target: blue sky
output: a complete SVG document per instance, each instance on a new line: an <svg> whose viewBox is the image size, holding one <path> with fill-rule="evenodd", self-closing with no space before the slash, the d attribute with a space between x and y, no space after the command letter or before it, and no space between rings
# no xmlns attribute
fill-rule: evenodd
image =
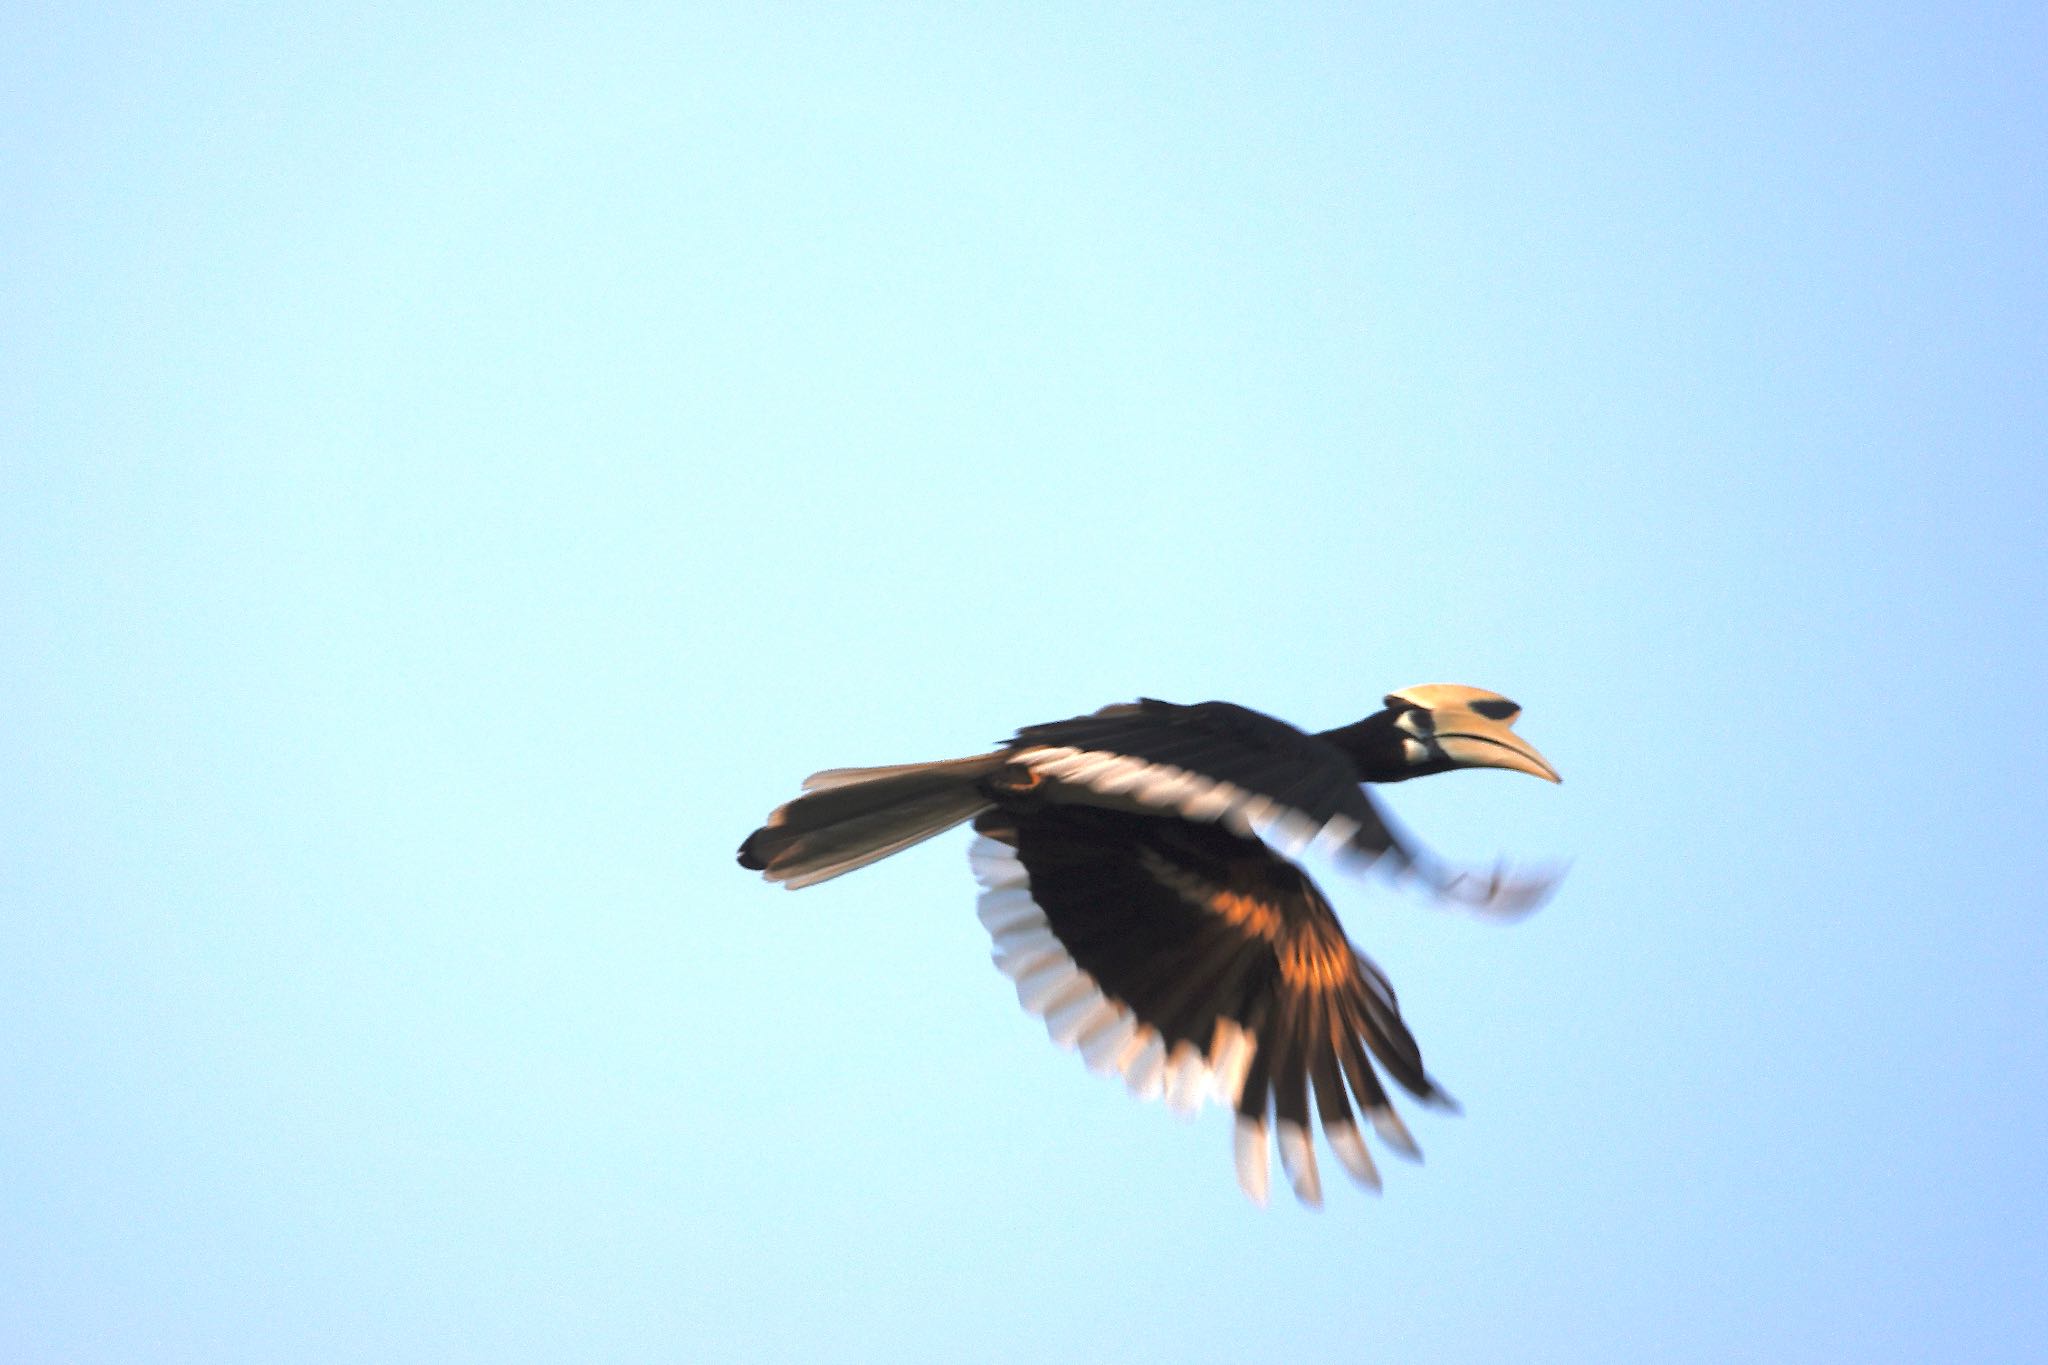
<svg viewBox="0 0 2048 1365"><path fill-rule="evenodd" d="M2035 8L1470 9L996 6L529 8L15 7L0 24L0 755L1 1338L19 1361L1515 1358L1522 1360L2014 1360L2048 1335L2043 739L2046 22ZM1553 904L1502 927L1320 868L1352 935L1385 969L1461 1117L1412 1116L1428 1165L1391 1164L1383 1198L1336 1188L1321 1215L1242 1201L1220 1114L1183 1126L1053 1050L987 961L959 836L793 897L732 866L737 841L813 768L947 756L1115 699L1227 697L1320 729L1425 680L1503 690L1567 783L1462 773L1391 792L1398 817L1446 856L1574 860Z"/></svg>

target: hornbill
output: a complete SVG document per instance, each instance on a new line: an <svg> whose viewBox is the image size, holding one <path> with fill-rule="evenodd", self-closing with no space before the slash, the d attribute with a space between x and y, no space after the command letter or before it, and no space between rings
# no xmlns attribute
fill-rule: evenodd
<svg viewBox="0 0 2048 1365"><path fill-rule="evenodd" d="M994 752L946 761L818 772L740 846L739 863L793 889L835 878L971 819L977 832L968 855L981 886L978 916L994 938L994 961L1059 1045L1077 1048L1093 1071L1122 1073L1132 1092L1192 1115L1210 1096L1234 1107L1236 1176L1249 1197L1266 1202L1269 1115L1284 1170L1297 1197L1313 1207L1322 1197L1311 1139L1310 1090L1328 1145L1351 1176L1373 1190L1380 1182L1349 1102L1353 1096L1382 1141L1410 1159L1420 1155L1371 1063L1423 1103L1456 1108L1427 1072L1386 977L1347 940L1327 899L1292 859L1311 844L1424 881L1438 896L1502 914L1530 909L1553 881L1448 873L1396 831L1360 783L1387 783L1460 768L1499 767L1559 781L1549 762L1511 730L1520 708L1495 692L1433 683L1388 694L1383 709L1352 725L1313 734L1229 702L1182 705L1147 699L1024 729Z"/></svg>

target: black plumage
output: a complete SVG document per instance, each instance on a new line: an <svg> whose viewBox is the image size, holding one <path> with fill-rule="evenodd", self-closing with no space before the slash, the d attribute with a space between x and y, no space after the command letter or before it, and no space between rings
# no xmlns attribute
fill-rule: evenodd
<svg viewBox="0 0 2048 1365"><path fill-rule="evenodd" d="M983 921L995 937L997 963L1059 1042L1078 1047L1094 1069L1122 1073L1133 1089L1189 1111L1211 1096L1236 1108L1238 1176L1251 1195L1264 1199L1269 1121L1295 1193L1314 1204L1321 1195L1309 1132L1319 1122L1333 1151L1360 1182L1379 1183L1355 1119L1354 1102L1385 1143L1411 1157L1416 1151L1378 1073L1429 1105L1451 1105L1427 1071L1386 978L1348 942L1326 898L1289 856L1313 840L1351 857L1422 876L1437 892L1494 910L1527 908L1548 884L1448 875L1397 833L1361 785L1469 766L1507 767L1556 779L1548 764L1509 729L1519 708L1481 690L1435 684L1390 695L1385 709L1352 726L1312 735L1249 709L1216 701L1189 707L1149 700L1021 730L998 751L961 760L819 773L740 848L740 862L792 887L823 881L971 819Z"/></svg>

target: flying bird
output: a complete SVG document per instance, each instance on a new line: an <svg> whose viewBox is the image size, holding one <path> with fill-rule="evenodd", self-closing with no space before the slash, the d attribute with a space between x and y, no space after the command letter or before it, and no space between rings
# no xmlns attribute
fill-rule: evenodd
<svg viewBox="0 0 2048 1365"><path fill-rule="evenodd" d="M1501 768L1559 781L1552 765L1511 729L1521 708L1495 692L1433 683L1388 694L1383 709L1351 725L1314 734L1230 702L1183 705L1148 699L1021 730L997 751L945 761L818 772L740 846L739 864L793 889L829 880L972 820L971 864L981 886L977 914L993 937L995 963L1059 1045L1078 1049L1091 1070L1123 1076L1133 1093L1191 1115L1210 1097L1235 1108L1234 1153L1238 1182L1255 1202L1267 1201L1270 1145L1301 1202L1319 1206L1322 1192L1311 1135L1310 1094L1329 1149L1358 1183L1380 1187L1351 1102L1388 1147L1412 1159L1420 1155L1379 1074L1427 1105L1457 1107L1427 1072L1386 977L1348 941L1327 899L1294 859L1311 845L1424 882L1439 897L1500 914L1524 911L1546 896L1554 881L1448 871L1396 830L1364 787L1464 768Z"/></svg>

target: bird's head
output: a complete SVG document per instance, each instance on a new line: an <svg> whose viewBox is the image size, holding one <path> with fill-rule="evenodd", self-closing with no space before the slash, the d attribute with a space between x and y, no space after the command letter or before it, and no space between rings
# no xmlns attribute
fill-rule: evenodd
<svg viewBox="0 0 2048 1365"><path fill-rule="evenodd" d="M1531 774L1553 782L1561 780L1553 767L1512 729L1521 707L1503 696L1477 688L1453 684L1424 684L1396 691L1385 698L1385 709L1343 730L1328 732L1323 736L1346 750L1357 764L1364 781L1389 782L1464 768L1502 768Z"/></svg>

